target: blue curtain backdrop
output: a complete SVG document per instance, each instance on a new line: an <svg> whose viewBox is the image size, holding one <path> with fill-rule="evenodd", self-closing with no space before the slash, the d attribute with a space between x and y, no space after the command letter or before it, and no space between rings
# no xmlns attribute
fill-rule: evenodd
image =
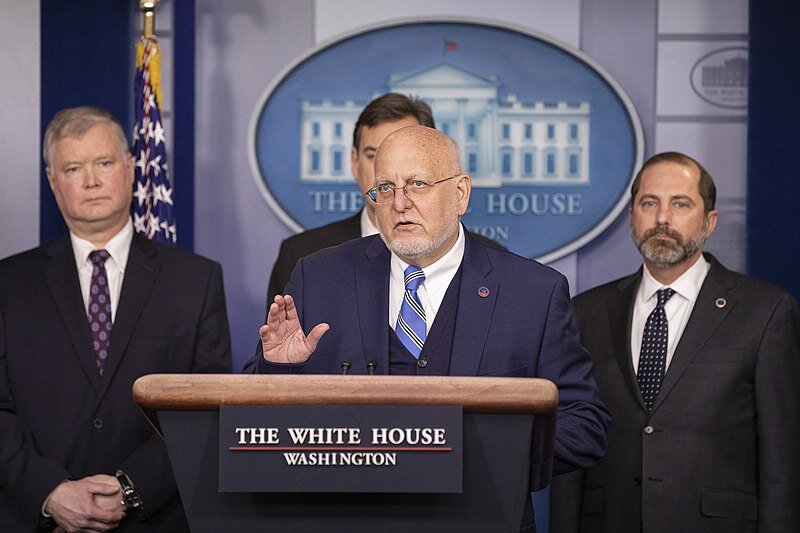
<svg viewBox="0 0 800 533"><path fill-rule="evenodd" d="M54 1L42 0L40 4L41 30L41 128L42 135L55 113L62 108L88 104L104 107L113 113L128 131L132 124L132 91L133 57L131 35L131 2L100 0L64 0ZM47 182L42 162L40 205L40 242L45 243L67 231Z"/></svg>
<svg viewBox="0 0 800 533"><path fill-rule="evenodd" d="M800 135L798 128L800 121L800 40L797 35L797 26L800 19L800 3L795 0L750 0L749 94L748 135L747 256L749 273L777 284L800 299L800 275L796 272L800 254L800 209L796 206L800 195L800 157Z"/></svg>

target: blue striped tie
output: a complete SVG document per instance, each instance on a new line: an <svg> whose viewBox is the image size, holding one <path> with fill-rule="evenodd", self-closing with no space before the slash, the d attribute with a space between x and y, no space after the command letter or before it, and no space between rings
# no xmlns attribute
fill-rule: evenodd
<svg viewBox="0 0 800 533"><path fill-rule="evenodd" d="M403 344L415 358L419 358L426 336L426 320L424 310L417 294L418 289L425 279L424 273L419 267L409 266L405 271L405 292L395 330L398 337Z"/></svg>

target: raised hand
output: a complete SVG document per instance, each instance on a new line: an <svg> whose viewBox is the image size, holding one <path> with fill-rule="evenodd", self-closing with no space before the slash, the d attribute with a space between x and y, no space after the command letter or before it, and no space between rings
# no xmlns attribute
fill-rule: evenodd
<svg viewBox="0 0 800 533"><path fill-rule="evenodd" d="M268 361L279 363L304 363L314 351L320 339L329 328L327 323L317 324L306 337L302 329L293 299L290 295L277 295L270 307L267 319L267 324L260 328L259 333L261 339L264 358Z"/></svg>

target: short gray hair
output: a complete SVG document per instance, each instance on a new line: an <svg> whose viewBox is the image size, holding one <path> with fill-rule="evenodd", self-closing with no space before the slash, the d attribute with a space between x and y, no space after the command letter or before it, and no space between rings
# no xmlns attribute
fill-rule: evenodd
<svg viewBox="0 0 800 533"><path fill-rule="evenodd" d="M127 138L119 122L109 111L101 108L89 106L78 107L62 109L56 114L47 127L44 135L42 153L45 163L49 167L52 159L54 144L59 140L67 136L83 134L96 124L103 123L109 124L118 141L120 149L123 154L129 153Z"/></svg>

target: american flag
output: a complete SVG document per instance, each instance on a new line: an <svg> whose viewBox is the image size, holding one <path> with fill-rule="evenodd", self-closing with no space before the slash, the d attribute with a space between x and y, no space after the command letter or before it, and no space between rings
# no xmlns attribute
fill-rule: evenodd
<svg viewBox="0 0 800 533"><path fill-rule="evenodd" d="M136 121L133 129L131 151L133 155L135 168L135 178L132 204L131 209L135 231L155 241L176 243L176 230L172 198L173 190L169 181L165 143L165 133L161 123L160 56L159 46L155 37L149 36L141 39L137 46L136 72L134 84Z"/></svg>

